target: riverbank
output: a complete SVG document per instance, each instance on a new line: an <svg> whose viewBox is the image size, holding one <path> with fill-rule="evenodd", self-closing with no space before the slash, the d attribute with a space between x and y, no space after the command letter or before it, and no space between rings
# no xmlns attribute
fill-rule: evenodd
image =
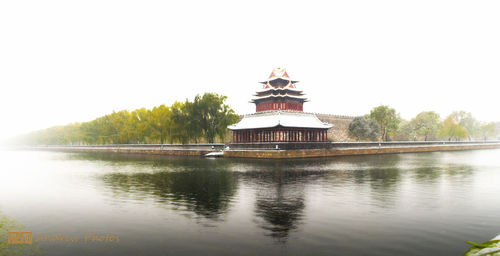
<svg viewBox="0 0 500 256"><path fill-rule="evenodd" d="M224 144L148 144L122 144L118 145L103 145L81 146L53 146L51 145L47 146L29 147L26 149L35 150L67 151L74 152L86 152L113 153L136 154L164 155L181 156L203 156L212 152L218 152L224 149Z"/></svg>
<svg viewBox="0 0 500 256"><path fill-rule="evenodd" d="M461 144L457 143L449 144L444 143L440 144L418 144L416 143L412 145L389 145L382 143L376 143L373 145L355 145L358 143L351 143L340 145L337 147L333 147L318 149L267 150L232 150L224 152L224 157L253 158L263 158L282 159L299 158L322 157L329 157L353 155L367 155L386 154L409 153L448 151L471 150L500 148L500 143L496 142L494 143L473 143Z"/></svg>
<svg viewBox="0 0 500 256"><path fill-rule="evenodd" d="M500 141L451 142L437 141L430 142L361 142L339 143L333 142L312 144L310 143L273 143L251 144L231 144L230 150L224 150L223 157L240 158L252 158L275 159L323 157L330 157L350 155L363 155L386 154L427 152L469 150L500 148ZM134 154L167 155L180 156L203 156L209 153L222 151L224 148L224 144L170 144L166 145L156 144L130 144L128 145L106 145L84 146L47 146L29 147L26 149L35 150L70 151L71 152L104 152Z"/></svg>

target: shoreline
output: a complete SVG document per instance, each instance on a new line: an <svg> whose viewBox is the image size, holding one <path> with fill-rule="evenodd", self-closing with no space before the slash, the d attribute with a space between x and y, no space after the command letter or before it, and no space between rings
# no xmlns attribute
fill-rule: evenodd
<svg viewBox="0 0 500 256"><path fill-rule="evenodd" d="M245 148L244 145L231 145L236 147L224 151L223 157L236 158L275 159L308 158L327 157L354 155L366 155L389 154L452 151L489 149L500 148L500 141L453 142L435 141L433 142L380 142L369 143L365 142L333 143L325 143L320 145L316 148L309 148L309 143L297 144L292 147L294 149L279 149L286 144L272 143L268 143L266 148L259 145L253 148L249 146ZM176 144L169 144L165 145L155 144L131 144L129 145L104 145L82 146L51 146L23 147L18 149L59 151L74 152L85 152L108 153L162 155L181 156L203 156L209 153L218 152L224 150L224 144L188 144L184 145ZM272 148L278 146L278 149Z"/></svg>

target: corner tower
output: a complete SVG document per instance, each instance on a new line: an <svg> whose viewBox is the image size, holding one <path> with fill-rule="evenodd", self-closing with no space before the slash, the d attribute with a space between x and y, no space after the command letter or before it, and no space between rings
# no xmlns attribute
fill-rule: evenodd
<svg viewBox="0 0 500 256"><path fill-rule="evenodd" d="M280 143L299 143L322 142L328 142L327 131L332 125L321 121L312 113L307 113L303 112L303 105L307 100L304 96L303 92L297 89L295 84L298 82L291 79L285 69L278 68L273 70L267 81L262 82L263 88L255 93L253 98L250 102L256 104L256 113L244 116L242 120L236 124L227 127L233 131L233 144L241 144Z"/></svg>

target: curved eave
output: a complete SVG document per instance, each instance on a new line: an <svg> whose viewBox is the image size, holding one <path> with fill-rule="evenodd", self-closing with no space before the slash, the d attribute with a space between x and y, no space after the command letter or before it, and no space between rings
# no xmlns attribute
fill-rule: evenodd
<svg viewBox="0 0 500 256"><path fill-rule="evenodd" d="M273 92L261 93L257 93L251 94L255 97L266 97L274 95L276 96L279 95L287 95L295 97L304 97L305 94L302 92L293 92L275 91L271 91Z"/></svg>
<svg viewBox="0 0 500 256"><path fill-rule="evenodd" d="M296 92L300 93L304 93L303 92L302 90L298 90L295 88L286 87L280 88L273 88L275 87L272 88L262 89L255 92L258 93L270 91L282 91L287 90Z"/></svg>
<svg viewBox="0 0 500 256"><path fill-rule="evenodd" d="M288 95L267 95L269 96L264 96L251 99L251 101L252 103L256 101L263 100L270 98L276 99L277 98L287 98L300 100L306 102L310 101L307 98L303 97L294 96Z"/></svg>
<svg viewBox="0 0 500 256"><path fill-rule="evenodd" d="M268 82L273 81L278 79L287 80L285 81L290 81L292 83L297 83L301 81L292 80L288 78L276 77L273 78L265 81L258 82L262 84L267 84Z"/></svg>
<svg viewBox="0 0 500 256"><path fill-rule="evenodd" d="M308 114L301 112L296 112L288 111L286 112L277 111L273 112L266 112L245 116L241 121L236 124L227 127L231 130L237 130L260 129L280 127L293 128L316 129L328 129L334 126L333 125L326 123L321 122L314 114Z"/></svg>

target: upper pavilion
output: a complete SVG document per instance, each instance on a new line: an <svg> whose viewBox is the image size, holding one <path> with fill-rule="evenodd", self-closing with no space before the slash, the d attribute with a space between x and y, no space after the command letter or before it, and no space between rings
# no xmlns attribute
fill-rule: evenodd
<svg viewBox="0 0 500 256"><path fill-rule="evenodd" d="M259 83L263 84L263 88L255 93L253 98L250 102L256 104L256 112L275 110L282 110L303 111L303 103L308 100L304 96L303 91L297 89L296 86L297 81L291 79L285 69L279 68L273 70L267 80Z"/></svg>

